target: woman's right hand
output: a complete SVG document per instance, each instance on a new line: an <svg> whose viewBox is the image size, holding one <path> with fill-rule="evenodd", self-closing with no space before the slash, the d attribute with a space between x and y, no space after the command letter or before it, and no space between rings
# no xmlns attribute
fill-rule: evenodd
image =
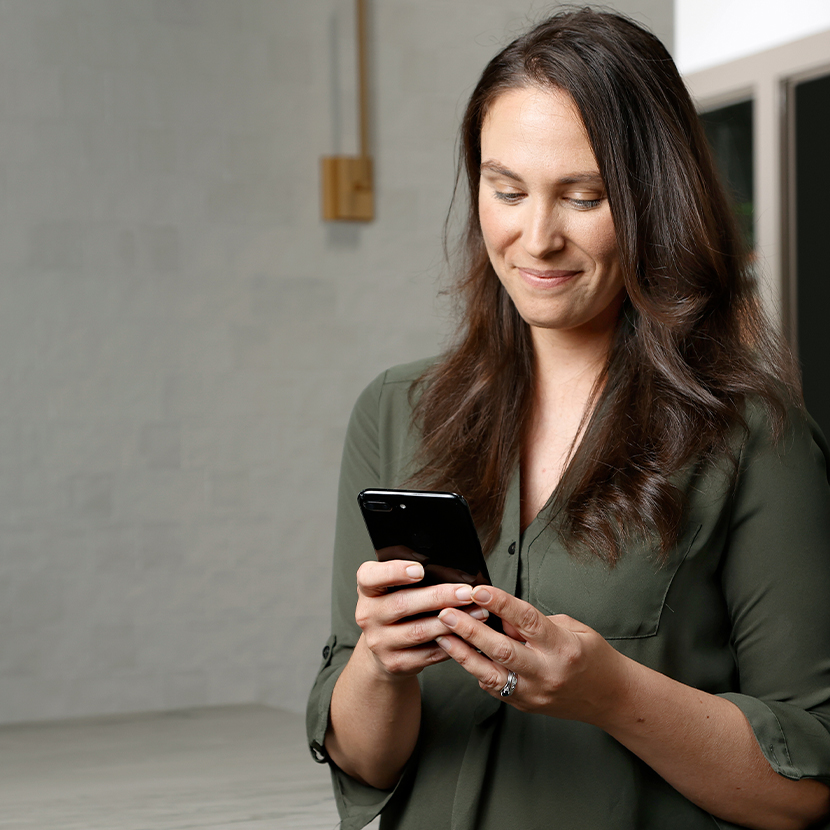
<svg viewBox="0 0 830 830"><path fill-rule="evenodd" d="M325 745L332 761L345 772L360 781L382 789L393 787L417 742L421 718L420 688L416 675L427 666L447 660L448 654L435 643L435 637L446 634L447 628L436 616L444 608L453 607L484 620L488 612L469 604L469 585L458 583L422 585L424 567L410 558L395 558L388 561L369 561L361 565L357 573L357 602L355 618L363 633L336 683L331 703L329 728L326 734ZM408 548L384 549L383 556L412 557ZM462 587L466 589L463 602L455 594Z"/></svg>
<svg viewBox="0 0 830 830"><path fill-rule="evenodd" d="M396 554L395 549L385 549L384 556L388 561L367 561L362 564L357 573L357 586L358 598L355 615L356 620L363 632L363 639L374 659L377 668L390 679L414 676L427 666L447 660L447 653L435 643L435 638L446 633L446 628L436 616L442 608L468 606L467 613L479 620L487 619L487 611L469 604L469 599L462 601L455 595L458 589L465 587L469 598L469 585L447 583L438 585L418 586L424 575L423 565L411 559L388 559ZM411 554L406 548L398 548L402 555Z"/></svg>

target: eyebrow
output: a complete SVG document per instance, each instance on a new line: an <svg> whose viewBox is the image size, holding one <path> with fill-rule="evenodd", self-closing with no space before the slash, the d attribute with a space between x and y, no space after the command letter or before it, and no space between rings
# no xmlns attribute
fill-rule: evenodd
<svg viewBox="0 0 830 830"><path fill-rule="evenodd" d="M573 184L591 184L604 185L602 178L597 171L587 171L585 172L577 172L569 174L559 179L557 183L566 185ZM502 166L499 162L489 160L481 163L480 168L481 173L491 172L519 182L523 181L522 177L508 168Z"/></svg>

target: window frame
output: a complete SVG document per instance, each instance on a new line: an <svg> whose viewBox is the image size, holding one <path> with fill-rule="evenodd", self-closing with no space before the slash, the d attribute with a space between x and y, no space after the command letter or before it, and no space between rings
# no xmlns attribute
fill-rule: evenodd
<svg viewBox="0 0 830 830"><path fill-rule="evenodd" d="M753 102L753 162L755 197L755 231L757 268L761 298L771 319L781 326L796 347L796 326L794 246L791 242L795 219L791 201L794 185L792 173L792 87L796 83L830 72L830 29L755 54L684 75L684 79L700 113L751 98Z"/></svg>

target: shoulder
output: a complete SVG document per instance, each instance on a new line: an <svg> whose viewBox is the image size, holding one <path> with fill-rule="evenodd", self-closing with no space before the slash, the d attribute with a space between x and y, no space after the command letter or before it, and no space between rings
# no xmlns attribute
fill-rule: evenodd
<svg viewBox="0 0 830 830"><path fill-rule="evenodd" d="M746 496L758 499L765 509L771 509L774 504L787 505L793 515L801 515L812 507L819 513L826 512L830 501L830 486L827 481L830 470L830 450L821 429L803 409L791 408L787 410L785 422L782 429L776 429L773 421L765 407L759 404L747 405L745 427L737 455L736 486L735 495L738 500Z"/></svg>
<svg viewBox="0 0 830 830"><path fill-rule="evenodd" d="M395 366L388 369L379 376L383 381L384 385L397 384L403 384L408 388L436 363L438 358L434 356Z"/></svg>
<svg viewBox="0 0 830 830"><path fill-rule="evenodd" d="M435 363L435 358L427 358L418 361L394 366L380 373L365 387L356 400L351 414L347 436L361 436L366 440L375 442L378 430L406 428L411 420L412 406L410 391L413 385L426 370Z"/></svg>
<svg viewBox="0 0 830 830"><path fill-rule="evenodd" d="M778 430L769 411L762 403L753 400L746 403L744 414L746 426L740 441L740 453L742 458L751 458L756 455L772 454L782 460L790 456L808 455L817 460L830 458L830 450L822 430L806 410L792 406L787 409L782 427Z"/></svg>
<svg viewBox="0 0 830 830"><path fill-rule="evenodd" d="M391 400L408 400L410 390L415 382L429 369L436 363L437 357L430 357L394 366L380 373L361 393L355 406L355 410L360 410L368 408L376 409L384 399Z"/></svg>
<svg viewBox="0 0 830 830"><path fill-rule="evenodd" d="M363 391L355 404L346 434L346 440L343 451L343 469L360 469L371 468L373 476L363 475L358 490L369 486L392 487L398 486L411 475L411 464L420 441L420 435L412 420L412 386L435 361L433 357L389 368L377 376Z"/></svg>

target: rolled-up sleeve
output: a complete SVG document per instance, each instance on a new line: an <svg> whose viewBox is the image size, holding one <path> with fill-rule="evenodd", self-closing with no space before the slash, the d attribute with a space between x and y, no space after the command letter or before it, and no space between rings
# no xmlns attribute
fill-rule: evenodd
<svg viewBox="0 0 830 830"><path fill-rule="evenodd" d="M722 695L741 709L749 721L762 750L775 771L790 779L812 778L830 782L830 495L827 445L816 424L795 413L783 442L774 443L756 414L740 454L732 505L728 547L721 578L732 622L732 640L740 692Z"/></svg>

